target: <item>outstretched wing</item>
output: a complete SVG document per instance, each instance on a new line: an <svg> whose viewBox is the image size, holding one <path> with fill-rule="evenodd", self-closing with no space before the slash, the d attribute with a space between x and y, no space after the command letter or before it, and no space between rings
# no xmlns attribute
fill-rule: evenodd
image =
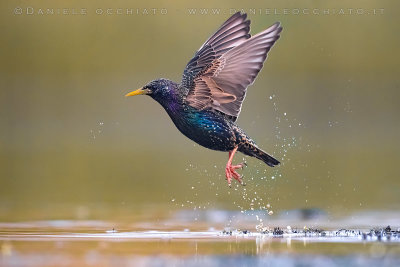
<svg viewBox="0 0 400 267"><path fill-rule="evenodd" d="M200 75L210 66L212 62L223 54L244 41L250 38L250 20L246 20L247 16L248 15L237 12L221 25L217 31L205 42L195 54L193 58L187 64L183 74L182 85L187 88L192 88L194 85L194 79Z"/></svg>
<svg viewBox="0 0 400 267"><path fill-rule="evenodd" d="M203 60L203 53L198 55L197 62L202 62L202 64L196 65L194 75L190 79L183 77L183 85L189 89L186 99L188 104L198 109L211 109L221 112L230 118L235 121L240 112L242 103L245 96L247 87L254 82L257 75L262 68L268 52L279 37L282 28L279 23L276 23L269 28L250 38L242 39L233 46L219 53L215 53L212 59L208 56L204 57L207 60ZM218 36L214 37L215 33L209 40L212 38L218 39ZM196 55L202 50L200 49Z"/></svg>

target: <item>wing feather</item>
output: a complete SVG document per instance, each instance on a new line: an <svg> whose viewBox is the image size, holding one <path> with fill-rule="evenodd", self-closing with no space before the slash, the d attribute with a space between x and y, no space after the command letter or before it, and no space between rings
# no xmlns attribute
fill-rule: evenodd
<svg viewBox="0 0 400 267"><path fill-rule="evenodd" d="M240 112L242 103L246 95L247 87L253 83L263 65L269 51L276 41L279 39L282 28L278 22L267 29L252 37L248 34L250 22L244 14L236 13L223 24L203 45L188 64L184 72L182 83L184 87L189 89L186 98L188 104L198 109L209 109L221 112L234 121L235 121Z"/></svg>
<svg viewBox="0 0 400 267"><path fill-rule="evenodd" d="M231 49L249 38L250 38L250 20L246 20L247 16L248 15L237 12L226 21L220 27L200 48L195 54L193 58L189 61L184 71L181 85L182 84L185 88L194 88L194 79L200 75L211 65L213 61Z"/></svg>

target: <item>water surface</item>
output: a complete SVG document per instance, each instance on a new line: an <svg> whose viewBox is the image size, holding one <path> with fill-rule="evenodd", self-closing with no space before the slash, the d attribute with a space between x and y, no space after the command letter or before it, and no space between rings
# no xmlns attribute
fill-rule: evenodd
<svg viewBox="0 0 400 267"><path fill-rule="evenodd" d="M376 265L395 266L400 264L400 233L397 227L354 228L358 221L352 221L350 217L335 221L331 220L329 226L324 228L308 227L296 227L291 220L270 220L268 225L257 231L251 219L234 224L237 228L224 226L210 219L186 222L181 218L193 216L190 212L185 213L181 211L176 215L159 222L115 222L96 220L55 220L0 223L0 266L156 266L219 266L223 265L238 266L322 266L372 266ZM354 227L344 229L334 228L334 224ZM298 219L298 225L310 224L310 221ZM370 216L371 220L363 223L374 225L374 216ZM214 212L232 214L232 211L214 211Z"/></svg>

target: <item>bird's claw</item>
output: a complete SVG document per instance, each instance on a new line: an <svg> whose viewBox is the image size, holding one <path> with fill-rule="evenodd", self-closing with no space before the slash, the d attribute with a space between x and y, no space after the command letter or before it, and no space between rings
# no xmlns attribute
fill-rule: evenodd
<svg viewBox="0 0 400 267"><path fill-rule="evenodd" d="M231 182L232 178L233 178L239 182L242 186L243 186L247 185L242 181L243 176L236 172L236 169L242 168L247 164L242 163L240 164L234 166L230 165L228 165L225 170L226 178L226 179L228 182L228 186L231 187Z"/></svg>
<svg viewBox="0 0 400 267"><path fill-rule="evenodd" d="M233 157L238 148L238 146L237 146L231 151L229 151L229 157L228 162L226 166L225 171L226 177L228 184L229 188L231 185L232 176L235 180L236 180L242 185L244 186L245 184L242 180L242 176L238 173L236 171L237 169L241 169L245 166L247 166L248 165L244 162L237 165L232 165L232 163Z"/></svg>
<svg viewBox="0 0 400 267"><path fill-rule="evenodd" d="M245 169L243 168L248 167L247 163L245 162L241 162L243 163L240 163L231 167L235 168L233 169L240 169L238 168L243 169Z"/></svg>

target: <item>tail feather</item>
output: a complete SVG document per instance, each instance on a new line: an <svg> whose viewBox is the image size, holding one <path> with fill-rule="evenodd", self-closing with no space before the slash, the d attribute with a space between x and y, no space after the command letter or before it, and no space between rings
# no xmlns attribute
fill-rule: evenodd
<svg viewBox="0 0 400 267"><path fill-rule="evenodd" d="M259 152L255 157L261 160L267 164L268 166L273 167L280 164L280 161L279 161L265 152L259 149L258 148Z"/></svg>
<svg viewBox="0 0 400 267"><path fill-rule="evenodd" d="M239 151L249 156L256 157L256 158L261 160L268 165L268 166L273 167L281 163L279 161L262 150L256 146L251 144L246 143L249 145L239 148Z"/></svg>

